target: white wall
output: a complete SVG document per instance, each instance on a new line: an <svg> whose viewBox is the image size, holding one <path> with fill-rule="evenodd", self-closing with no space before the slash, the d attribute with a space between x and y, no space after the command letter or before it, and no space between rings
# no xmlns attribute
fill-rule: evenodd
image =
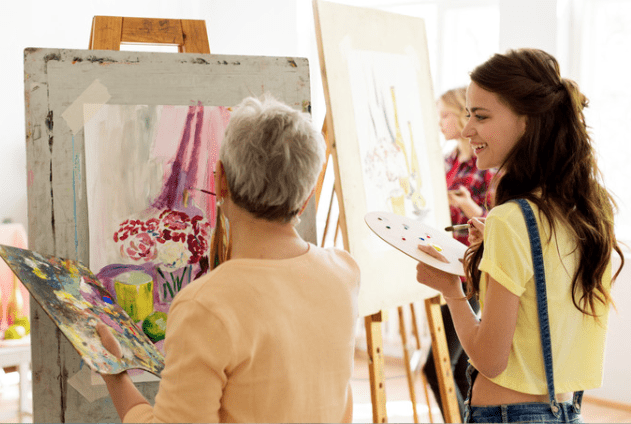
<svg viewBox="0 0 631 424"><path fill-rule="evenodd" d="M609 318L606 348L604 362L604 380L601 388L589 391L584 395L631 405L631 391L628 384L631 380L631 368L628 364L631 354L631 344L628 340L628 335L631 328L631 255L630 249L625 249L625 266L620 275L619 280L615 283L611 294L617 306L616 310L611 309ZM614 254L614 271L619 268L619 259Z"/></svg>
<svg viewBox="0 0 631 424"><path fill-rule="evenodd" d="M499 4L500 8L500 53L508 49L525 47L542 49L555 56L557 48L557 0L501 0Z"/></svg>

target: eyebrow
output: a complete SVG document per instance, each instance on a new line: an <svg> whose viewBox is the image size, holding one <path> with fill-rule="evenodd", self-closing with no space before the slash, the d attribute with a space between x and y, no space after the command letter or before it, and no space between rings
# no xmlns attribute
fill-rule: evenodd
<svg viewBox="0 0 631 424"><path fill-rule="evenodd" d="M489 112L489 110L485 108L478 107L474 107L469 110L470 109L466 109L471 113L474 113L479 110L485 111Z"/></svg>

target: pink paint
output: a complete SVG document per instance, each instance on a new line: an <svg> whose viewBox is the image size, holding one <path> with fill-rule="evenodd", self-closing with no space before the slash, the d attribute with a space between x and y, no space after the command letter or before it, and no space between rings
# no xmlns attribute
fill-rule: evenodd
<svg viewBox="0 0 631 424"><path fill-rule="evenodd" d="M99 317L105 324L113 328L117 333L122 334L123 334L123 330L118 323L113 320L107 315L104 313L100 313Z"/></svg>
<svg viewBox="0 0 631 424"><path fill-rule="evenodd" d="M163 106L154 141L154 148L152 156L164 158L168 164L163 182L163 190L152 204L157 210L166 208L185 211L192 216L200 212L190 206L185 209L182 201L184 190L188 188L199 188L211 191L215 189L213 172L218 158L220 145L230 117L228 107L205 107L199 104L186 108L174 106ZM206 218L214 225L216 204L214 197L197 191L191 194L195 204L202 209Z"/></svg>

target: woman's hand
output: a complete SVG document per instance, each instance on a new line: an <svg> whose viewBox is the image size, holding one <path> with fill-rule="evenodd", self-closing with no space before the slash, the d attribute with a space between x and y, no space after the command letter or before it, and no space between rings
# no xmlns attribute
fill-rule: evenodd
<svg viewBox="0 0 631 424"><path fill-rule="evenodd" d="M480 217L469 219L468 223L470 227L469 232L468 240L471 245L482 242L484 233L485 223L486 218Z"/></svg>
<svg viewBox="0 0 631 424"><path fill-rule="evenodd" d="M472 200L470 191L464 186L460 185L457 189L453 190L449 190L448 193L449 204L456 207L461 208L462 203L466 203Z"/></svg>
<svg viewBox="0 0 631 424"><path fill-rule="evenodd" d="M467 218L470 218L483 215L484 211L473 199L470 192L466 187L461 185L457 189L448 191L448 195L449 205L457 208L461 210Z"/></svg>
<svg viewBox="0 0 631 424"><path fill-rule="evenodd" d="M444 272L422 262L419 262L417 266L417 281L440 292L445 297L456 298L464 296L461 282L458 276ZM424 252L440 261L448 263L447 259L433 247L426 245L419 245L418 249Z"/></svg>
<svg viewBox="0 0 631 424"><path fill-rule="evenodd" d="M102 343L105 348L118 359L121 359L123 356L121 345L111 332L110 327L105 324L101 321L99 321L96 326L97 333L99 334Z"/></svg>

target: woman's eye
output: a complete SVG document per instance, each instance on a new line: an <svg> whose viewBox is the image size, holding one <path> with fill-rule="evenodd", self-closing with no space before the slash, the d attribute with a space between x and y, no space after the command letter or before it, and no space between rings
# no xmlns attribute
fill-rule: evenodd
<svg viewBox="0 0 631 424"><path fill-rule="evenodd" d="M482 121L483 120L487 118L484 116L479 115L475 115L475 116L478 121Z"/></svg>

